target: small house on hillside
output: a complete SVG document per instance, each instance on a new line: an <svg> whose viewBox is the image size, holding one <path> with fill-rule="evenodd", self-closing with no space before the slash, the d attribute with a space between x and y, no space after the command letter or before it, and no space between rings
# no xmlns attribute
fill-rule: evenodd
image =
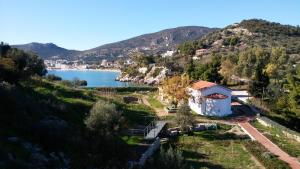
<svg viewBox="0 0 300 169"><path fill-rule="evenodd" d="M204 81L201 80L195 83L194 83L187 89L190 96L189 101L189 105L191 109L197 113L202 115L213 116L224 116L228 115L232 113L231 108L231 91L230 89L212 82Z"/></svg>

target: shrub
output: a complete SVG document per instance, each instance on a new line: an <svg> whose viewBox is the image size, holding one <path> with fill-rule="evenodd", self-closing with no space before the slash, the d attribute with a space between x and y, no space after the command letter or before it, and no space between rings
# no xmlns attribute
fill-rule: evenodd
<svg viewBox="0 0 300 169"><path fill-rule="evenodd" d="M74 78L72 81L73 85L76 86L87 86L87 81L85 80L81 80L77 78Z"/></svg>
<svg viewBox="0 0 300 169"><path fill-rule="evenodd" d="M47 79L51 81L60 81L63 79L61 77L51 74L50 74L46 76Z"/></svg>
<svg viewBox="0 0 300 169"><path fill-rule="evenodd" d="M164 68L156 68L152 76L154 77L158 76L163 69Z"/></svg>
<svg viewBox="0 0 300 169"><path fill-rule="evenodd" d="M21 80L27 80L30 76L37 75L41 76L45 75L47 71L43 62L43 60L36 55L31 53L27 53L21 50L14 48L10 48L10 46L2 43L0 45L0 80L6 81L10 83L17 83Z"/></svg>
<svg viewBox="0 0 300 169"><path fill-rule="evenodd" d="M122 119L121 114L121 113L117 111L115 104L111 103L100 100L96 102L90 111L90 113L87 117L84 122L89 130L98 134L103 135L113 135L117 132L119 131Z"/></svg>
<svg viewBox="0 0 300 169"><path fill-rule="evenodd" d="M193 126L194 124L194 119L191 113L191 111L189 105L185 103L186 104L181 105L178 110L176 114L176 116L175 120L177 124L178 125L179 125L182 131L186 132L190 131L190 126Z"/></svg>
<svg viewBox="0 0 300 169"><path fill-rule="evenodd" d="M153 91L157 91L158 89L157 87L145 86L135 86L137 87L131 86L133 87L100 87L94 88L97 90L103 92L129 92L146 91L152 92Z"/></svg>
<svg viewBox="0 0 300 169"><path fill-rule="evenodd" d="M182 155L182 152L171 147L167 150L163 150L165 149L161 148L159 156L157 158L150 160L149 160L148 164L146 164L144 168L147 169L153 168L160 169L181 169L186 168L186 164Z"/></svg>
<svg viewBox="0 0 300 169"><path fill-rule="evenodd" d="M66 80L62 80L61 83L61 84L65 86L72 87L73 85L71 81Z"/></svg>

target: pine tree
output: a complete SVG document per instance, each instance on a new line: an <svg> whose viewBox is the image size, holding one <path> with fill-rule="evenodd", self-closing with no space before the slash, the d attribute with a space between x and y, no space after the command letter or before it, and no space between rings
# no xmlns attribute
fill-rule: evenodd
<svg viewBox="0 0 300 169"><path fill-rule="evenodd" d="M264 92L264 91L269 84L269 78L266 73L261 70L263 69L257 69L254 76L250 82L249 87L249 91L253 96L258 97L262 97Z"/></svg>

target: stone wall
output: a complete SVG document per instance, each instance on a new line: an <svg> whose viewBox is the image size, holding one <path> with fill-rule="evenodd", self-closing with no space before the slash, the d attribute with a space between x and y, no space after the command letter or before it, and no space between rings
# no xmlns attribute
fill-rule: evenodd
<svg viewBox="0 0 300 169"><path fill-rule="evenodd" d="M257 121L261 124L265 126L279 129L287 138L290 138L296 140L298 142L300 142L300 134L297 132L289 129L275 122L268 118L263 116L264 117L257 117Z"/></svg>

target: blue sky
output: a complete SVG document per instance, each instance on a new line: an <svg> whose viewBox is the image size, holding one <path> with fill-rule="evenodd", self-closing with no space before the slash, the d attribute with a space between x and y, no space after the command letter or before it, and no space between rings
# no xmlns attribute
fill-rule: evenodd
<svg viewBox="0 0 300 169"><path fill-rule="evenodd" d="M0 0L0 17L1 21L0 30L0 40L12 44L20 44L32 42L39 42L43 43L52 42L65 48L83 50L92 48L107 43L114 42L130 38L139 35L158 31L164 29L182 26L194 25L212 27L222 27L245 19L256 18L264 19L285 24L300 25L300 0L198 0L105 0L37 0Z"/></svg>

